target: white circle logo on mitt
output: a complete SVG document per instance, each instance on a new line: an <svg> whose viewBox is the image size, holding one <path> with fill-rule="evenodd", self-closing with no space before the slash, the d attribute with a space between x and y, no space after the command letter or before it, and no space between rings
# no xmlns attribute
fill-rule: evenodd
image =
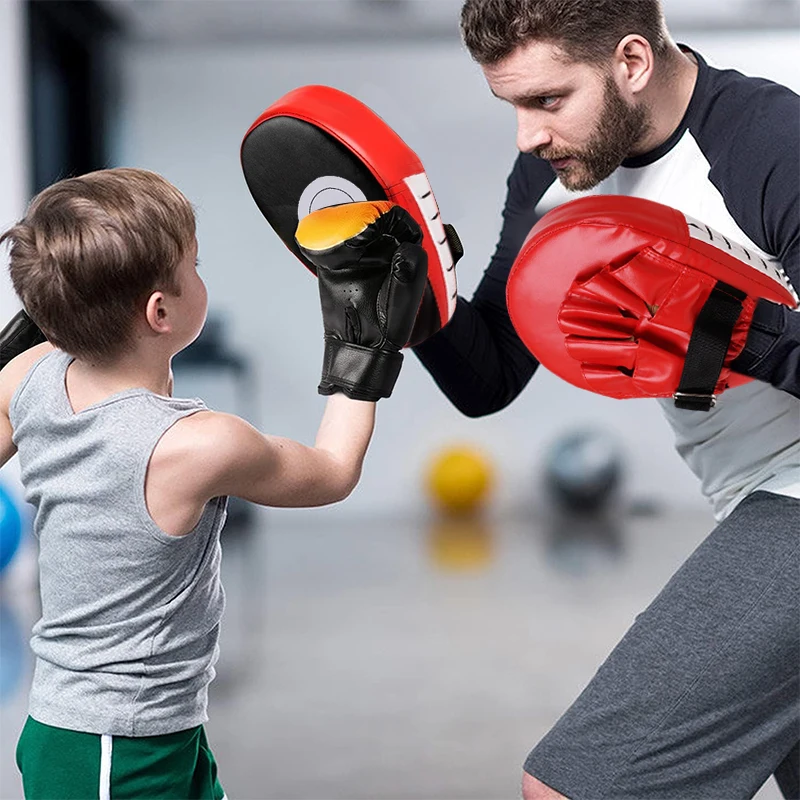
<svg viewBox="0 0 800 800"><path fill-rule="evenodd" d="M324 208L347 203L362 202L367 200L366 196L354 183L338 176L324 176L315 179L304 189L300 197L297 211L298 221L313 212Z"/></svg>

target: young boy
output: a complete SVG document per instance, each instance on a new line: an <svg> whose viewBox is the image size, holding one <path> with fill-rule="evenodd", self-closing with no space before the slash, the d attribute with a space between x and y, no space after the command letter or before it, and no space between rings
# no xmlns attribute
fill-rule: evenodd
<svg viewBox="0 0 800 800"><path fill-rule="evenodd" d="M171 358L197 338L206 318L207 292L197 270L194 212L185 197L162 177L142 170L110 169L58 182L33 199L25 218L0 238L11 242L10 277L26 311L48 341L25 349L37 336L0 335L6 366L0 373L0 466L18 451L27 500L35 506L35 533L39 540L42 613L30 641L36 660L28 717L16 752L26 798L220 798L224 795L204 732L208 685L214 676L224 595L220 582L220 535L229 494L270 506L317 506L343 500L356 486L373 428L376 399L390 394L425 285L426 262L414 224L399 208L376 202L323 210L319 226L309 216L298 231L298 243L317 266L325 332L325 362L320 392L329 396L314 447L261 433L239 417L208 410L200 400L172 399Z"/></svg>

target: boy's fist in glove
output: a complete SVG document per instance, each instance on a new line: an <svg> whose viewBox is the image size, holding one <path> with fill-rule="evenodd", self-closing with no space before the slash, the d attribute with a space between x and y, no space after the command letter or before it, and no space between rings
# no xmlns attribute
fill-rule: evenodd
<svg viewBox="0 0 800 800"><path fill-rule="evenodd" d="M324 325L325 349L319 393L326 395L341 391L353 399L373 401L391 394L403 360L401 350L409 339L427 282L427 255L421 244L422 234L418 225L407 211L389 201L367 201L323 208L303 218L297 228L295 239L304 256L316 266Z"/></svg>

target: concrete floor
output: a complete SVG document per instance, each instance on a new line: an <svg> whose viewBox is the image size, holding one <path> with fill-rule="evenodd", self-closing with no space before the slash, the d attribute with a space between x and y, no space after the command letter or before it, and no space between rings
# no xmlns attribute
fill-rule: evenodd
<svg viewBox="0 0 800 800"><path fill-rule="evenodd" d="M228 596L217 681L212 685L208 734L219 764L221 779L231 800L484 800L518 797L521 766L526 754L576 696L633 620L710 528L709 518L692 513L627 520L623 526L598 533L572 528L568 537L552 522L403 523L381 520L350 525L320 513L263 513L250 531L230 530L224 541L224 579ZM33 593L8 593L3 586L5 666L15 657L19 675L0 684L0 800L15 800L23 796L13 758L15 740L24 719L31 664L23 645L37 609ZM777 800L781 795L771 779L757 795L758 800ZM21 635L14 656L9 649L9 624Z"/></svg>

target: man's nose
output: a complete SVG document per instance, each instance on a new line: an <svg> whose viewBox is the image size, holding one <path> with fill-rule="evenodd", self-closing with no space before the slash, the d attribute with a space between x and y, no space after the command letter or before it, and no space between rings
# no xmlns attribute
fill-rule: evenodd
<svg viewBox="0 0 800 800"><path fill-rule="evenodd" d="M517 147L522 152L534 152L549 145L552 141L552 135L542 123L541 117L537 114L533 114L527 110L517 110Z"/></svg>

